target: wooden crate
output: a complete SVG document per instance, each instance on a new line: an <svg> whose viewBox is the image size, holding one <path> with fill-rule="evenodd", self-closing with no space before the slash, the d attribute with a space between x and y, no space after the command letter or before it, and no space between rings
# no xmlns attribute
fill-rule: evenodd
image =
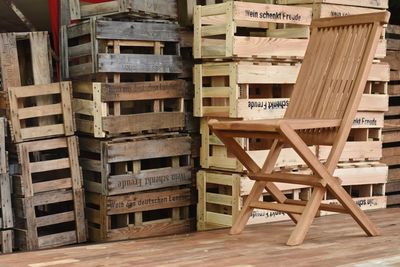
<svg viewBox="0 0 400 267"><path fill-rule="evenodd" d="M21 143L17 145L20 168L19 174L13 175L13 188L16 223L15 238L17 248L24 250L30 250L54 247L69 244L78 243L86 241L86 232L84 216L84 195L82 187L82 178L78 160L78 149L77 138L73 136Z"/></svg>
<svg viewBox="0 0 400 267"><path fill-rule="evenodd" d="M257 65L250 62L227 62L225 63L216 63L196 64L194 68L194 83L195 87L194 108L194 115L200 117L211 116L253 119L262 118L278 118L282 117L288 101L300 67L298 64L293 66L289 64L285 65L271 65L265 64ZM266 108L258 107L258 102L266 102ZM274 89L274 85L279 88Z"/></svg>
<svg viewBox="0 0 400 267"><path fill-rule="evenodd" d="M7 127L7 120L4 118L0 118L0 231L12 228L14 224L13 223L13 213L11 203L11 181L9 173L8 164L8 154L6 145ZM8 232L0 232L2 238L0 241L0 251L4 251L12 252L8 249L8 245L11 241L11 237L9 237Z"/></svg>
<svg viewBox="0 0 400 267"><path fill-rule="evenodd" d="M8 173L1 173L0 176L0 231L4 230L5 229L9 229L13 227L13 212L11 204L11 182L10 177Z"/></svg>
<svg viewBox="0 0 400 267"><path fill-rule="evenodd" d="M174 130L182 130L185 126L184 100L186 87L184 80L174 80L172 81L138 82L132 83L102 83L78 82L73 84L74 97L73 104L78 131L100 138L130 133L141 133L147 131Z"/></svg>
<svg viewBox="0 0 400 267"><path fill-rule="evenodd" d="M193 183L193 179L191 173L191 138L187 134L176 134L153 135L137 136L139 137L116 138L104 141L96 139L81 137L79 141L81 150L80 162L83 170L84 181L86 190L92 192L110 196L115 195L182 185L188 185Z"/></svg>
<svg viewBox="0 0 400 267"><path fill-rule="evenodd" d="M382 159L382 131L384 123L384 115L383 111L359 111L356 116L353 122L353 125L343 151L338 161L341 162L368 161L374 161ZM320 145L318 148L318 156L320 160L325 161L328 157L332 146L326 146Z"/></svg>
<svg viewBox="0 0 400 267"><path fill-rule="evenodd" d="M395 142L393 143L385 143L383 147L383 155L382 162L390 166L400 165L400 144L399 142Z"/></svg>
<svg viewBox="0 0 400 267"><path fill-rule="evenodd" d="M389 95L389 107L387 111L385 113L385 131L400 131L400 95ZM390 82L394 84L394 81Z"/></svg>
<svg viewBox="0 0 400 267"><path fill-rule="evenodd" d="M382 60L390 64L390 80L388 88L388 92L390 96L389 103L389 110L385 113L385 117L384 138L384 143L389 147L393 147L395 146L394 142L400 142L400 74L400 59L399 55L400 47L400 26L394 25L388 25L387 30L386 36L388 41L388 47L387 56Z"/></svg>
<svg viewBox="0 0 400 267"><path fill-rule="evenodd" d="M40 85L36 85L17 87L9 87L8 89L11 123L10 127L12 140L17 143L57 136L69 136L74 134L75 128L72 110L72 87L70 82L55 83ZM44 97L52 101L44 103L41 99ZM48 119L45 125L40 119L42 118Z"/></svg>
<svg viewBox="0 0 400 267"><path fill-rule="evenodd" d="M218 228L230 227L238 215L241 208L246 197L249 193L254 182L246 176L237 173L205 170L202 170L197 173L198 202L197 207L197 230L208 230ZM278 221L287 220L290 218L285 214L280 212L255 209L247 224L255 224ZM278 184L281 190L284 190L288 197L292 199L299 199L299 193L302 186L285 184ZM263 198L270 200L268 195L265 193Z"/></svg>
<svg viewBox="0 0 400 267"><path fill-rule="evenodd" d="M243 61L239 62L210 63L200 64L196 64L194 68L194 83L195 87L194 110L194 115L200 117L208 116L252 119L281 118L286 110L293 86L296 81L300 67L299 64L288 64L271 65L270 63L248 62ZM389 81L389 68L388 64L373 64L364 93L371 94L364 97L361 103L360 110L381 111L387 110L387 104L388 98L385 94L386 82Z"/></svg>
<svg viewBox="0 0 400 267"><path fill-rule="evenodd" d="M386 190L387 202L387 206L391 206L400 205L400 179L397 178L395 181L394 179L390 181L386 184ZM399 172L398 168L396 168L395 172ZM390 174L390 170L389 168L389 172Z"/></svg>
<svg viewBox="0 0 400 267"><path fill-rule="evenodd" d="M245 167L230 153L227 150L224 144L213 134L211 132L207 124L208 118L202 118L200 130L201 136L200 159L200 163L202 168L218 169L223 170L241 172L245 171ZM256 139L240 138L238 141L242 147L247 147L246 151L255 162L262 165L266 158L272 143L270 140L262 140ZM300 158L294 150L290 148L284 148L281 153L275 166L278 167L304 165L304 161ZM316 147L309 147L315 154L316 152Z"/></svg>
<svg viewBox="0 0 400 267"><path fill-rule="evenodd" d="M0 117L0 172L1 174L5 173L9 173L8 151L8 150L7 146L9 141L8 138L8 120L4 117Z"/></svg>
<svg viewBox="0 0 400 267"><path fill-rule="evenodd" d="M34 32L22 33L0 33L0 70L1 80L0 84L3 91L7 91L9 87L13 86L16 87L23 85L40 84L46 84L51 83L52 77L52 69L49 40L48 32Z"/></svg>
<svg viewBox="0 0 400 267"><path fill-rule="evenodd" d="M189 212L189 207L195 203L193 191L189 188L174 189L172 188L160 191L144 192L111 196L104 196L100 194L88 192L86 194L86 214L88 221L89 236L92 241L113 241L165 235L188 233L194 229L194 218Z"/></svg>
<svg viewBox="0 0 400 267"><path fill-rule="evenodd" d="M234 1L220 4L195 7L193 16L194 26L194 35L193 52L194 58L262 58L281 57L285 58L292 57L303 57L307 44L307 40L293 39L282 39L272 38L277 36L276 30L270 30L271 23L286 24L292 24L298 26L290 31L285 29L285 37L290 38L308 38L312 14L310 8L295 8L288 6L284 6L255 3L246 3ZM261 35L269 35L273 37L257 37Z"/></svg>
<svg viewBox="0 0 400 267"><path fill-rule="evenodd" d="M335 170L333 175L341 180L344 188L358 205L363 210L370 210L386 208L387 202L387 198L385 195L385 190L388 173L388 167L384 164L377 162L367 162L363 163L340 163ZM340 204L329 191L325 194L323 202L321 203L328 204ZM302 189L301 195L303 200L308 200L311 195L311 190L307 189ZM335 214L336 212L320 211L320 216Z"/></svg>
<svg viewBox="0 0 400 267"><path fill-rule="evenodd" d="M182 72L182 62L180 57L178 25L171 23L141 22L127 21L111 21L92 18L88 21L62 28L61 37L62 47L61 56L63 60L62 73L63 78L67 79L88 76L95 77L96 81L109 82L121 82L142 81L160 79L160 75L176 75Z"/></svg>
<svg viewBox="0 0 400 267"><path fill-rule="evenodd" d="M13 176L13 194L23 197L32 197L39 193L47 192L53 190L58 190L69 189L78 190L82 189L82 178L78 158L78 148L77 137L72 136L70 137L62 137L37 141L27 142L21 143L16 145L19 162L19 172Z"/></svg>
<svg viewBox="0 0 400 267"><path fill-rule="evenodd" d="M388 199L385 195L385 184L364 184L366 185L349 186L345 186L345 190L349 192L353 199L362 210L370 210L381 209L386 208ZM324 204L339 204L339 202L332 196L328 194L322 202ZM320 213L321 216L327 215L338 214L334 212L322 211Z"/></svg>
<svg viewBox="0 0 400 267"><path fill-rule="evenodd" d="M378 9L387 9L388 7L388 0L376 0L372 1L360 0L277 0L276 2L279 4L293 5L302 4L327 4L342 5L351 6L366 7Z"/></svg>
<svg viewBox="0 0 400 267"><path fill-rule="evenodd" d="M178 74L178 78L187 79L192 79L193 75L194 58L193 57L193 31L192 29L180 28L179 32L180 40L180 53L182 58L183 66L182 73Z"/></svg>
<svg viewBox="0 0 400 267"><path fill-rule="evenodd" d="M336 168L334 172L334 176L339 177L342 181L343 186L351 186L379 184L386 184L388 177L388 165L378 162L351 162L349 163L339 163Z"/></svg>
<svg viewBox="0 0 400 267"><path fill-rule="evenodd" d="M180 25L183 26L192 26L193 24L193 11L196 5L212 5L225 2L232 1L230 0L179 0L177 1L178 9L178 20ZM242 0L242 2L254 2L268 4L273 4L275 0Z"/></svg>
<svg viewBox="0 0 400 267"><path fill-rule="evenodd" d="M294 1L288 0L277 0L281 4L287 4L291 5L295 2L296 6L307 7L312 8L312 14L314 19L320 18L331 17L354 15L363 14L367 13L380 12L384 9L388 8L388 0L382 1L339 1L331 0L326 1L324 0L320 1L306 0Z"/></svg>
<svg viewBox="0 0 400 267"><path fill-rule="evenodd" d="M86 229L84 217L84 193L83 189L59 189L46 192L38 193L31 197L14 197L13 202L15 209L16 224L14 229L15 233L15 246L20 250L31 250L49 248L84 242L86 241Z"/></svg>
<svg viewBox="0 0 400 267"><path fill-rule="evenodd" d="M32 85L49 84L52 80L52 61L49 37L47 32L20 32L16 33L0 33L0 40L0 114L3 116L10 116L9 111L8 99L7 92L9 87L19 87L23 85ZM37 98L38 103L45 105L53 101L47 96L41 96ZM39 118L40 125L45 125L53 122L47 118Z"/></svg>
<svg viewBox="0 0 400 267"><path fill-rule="evenodd" d="M305 51L307 47L309 34L309 26L311 22L313 5L307 5L309 7L277 5L272 5L253 3L229 2L223 4L204 6L196 6L194 10L194 35L193 52L194 58L210 59L219 58L255 58L259 59L282 58L288 58L295 57L300 59L304 57ZM386 51L386 41L381 39L375 57L378 58L384 58ZM345 8L355 9L354 14L367 12L370 9L351 7ZM374 8L373 11L379 11Z"/></svg>
<svg viewBox="0 0 400 267"><path fill-rule="evenodd" d="M0 254L3 253L11 253L13 249L13 230L0 230Z"/></svg>
<svg viewBox="0 0 400 267"><path fill-rule="evenodd" d="M89 3L85 1L77 0L69 0L69 11L71 20L87 19L93 16L105 16L124 19L129 18L160 18L176 20L177 18L177 7L176 0L117 0L100 3Z"/></svg>
<svg viewBox="0 0 400 267"><path fill-rule="evenodd" d="M400 49L400 25L388 25L387 28L386 33L386 37L388 41L387 50L390 51L399 51Z"/></svg>

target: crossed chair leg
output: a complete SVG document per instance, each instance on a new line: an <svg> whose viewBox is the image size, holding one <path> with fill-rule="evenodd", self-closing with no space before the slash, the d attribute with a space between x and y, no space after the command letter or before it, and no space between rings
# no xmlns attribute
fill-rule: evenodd
<svg viewBox="0 0 400 267"><path fill-rule="evenodd" d="M281 127L281 133L287 141L302 158L315 174L324 181L323 186L314 186L311 197L307 202L301 212L289 212L295 209L287 209L286 212L297 225L287 241L287 245L298 245L302 243L319 209L322 209L321 204L324 194L328 190L336 197L341 204L344 212L349 213L369 236L379 235L379 231L366 215L357 205L339 183L319 160L318 160L298 134L288 126ZM230 231L231 234L238 234L242 232L254 208L253 203L258 201L264 189L268 191L278 204L292 204L273 182L263 181L257 180L257 177L252 177L251 174L271 174L284 143L280 139L275 139L268 155L261 169L232 137L227 137L215 130L214 132L228 148L249 171L249 177L256 180L251 191Z"/></svg>

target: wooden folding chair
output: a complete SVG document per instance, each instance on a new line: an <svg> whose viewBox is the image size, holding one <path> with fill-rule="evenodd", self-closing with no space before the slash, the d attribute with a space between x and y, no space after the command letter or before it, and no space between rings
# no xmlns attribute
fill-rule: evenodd
<svg viewBox="0 0 400 267"><path fill-rule="evenodd" d="M232 226L230 234L238 234L243 230L254 208L265 209L285 212L297 224L286 245L297 245L301 244L318 210L324 210L345 213L349 213L369 236L379 235L378 230L342 187L339 179L332 176L349 134L366 82L370 70L377 45L384 24L388 23L390 12L375 13L335 18L325 18L312 21L311 36L302 66L287 110L283 119L220 122L216 120L209 120L209 127L248 170L248 175L255 183L237 219ZM313 172L313 175L303 175L273 171L276 162L283 145L291 145ZM263 166L259 167L234 139L235 137L273 139L273 144ZM287 199L273 182L307 185L313 187L310 199L305 201ZM309 149L307 145L331 145L332 149L326 162L322 164ZM328 189L341 204L321 204L323 197ZM270 203L258 201L265 187L277 203Z"/></svg>

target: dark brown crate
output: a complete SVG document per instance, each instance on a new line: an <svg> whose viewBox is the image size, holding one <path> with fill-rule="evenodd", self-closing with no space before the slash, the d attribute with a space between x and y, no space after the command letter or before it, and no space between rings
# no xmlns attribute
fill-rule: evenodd
<svg viewBox="0 0 400 267"><path fill-rule="evenodd" d="M195 196L190 188L185 188L181 189L168 189L160 191L155 191L143 193L137 193L114 196L104 196L100 194L87 192L86 195L86 214L88 221L89 236L91 240L98 241L110 241L131 239L155 236L186 233L194 230L194 225L195 221L189 211L189 207L195 203Z"/></svg>
<svg viewBox="0 0 400 267"><path fill-rule="evenodd" d="M186 134L174 134L152 135L124 138L115 138L111 140L103 140L81 137L79 141L81 150L80 162L83 170L84 180L86 191L98 193L105 195L114 195L177 186L192 184L191 163L191 138Z"/></svg>
<svg viewBox="0 0 400 267"><path fill-rule="evenodd" d="M21 143L16 145L20 165L18 174L13 176L13 199L16 222L15 229L15 239L16 247L21 250L30 250L54 247L86 241L86 231L84 215L84 193L82 187L82 178L78 158L78 150L77 137L73 136Z"/></svg>
<svg viewBox="0 0 400 267"><path fill-rule="evenodd" d="M80 82L74 83L73 87L74 93L74 109L78 131L99 138L117 136L123 134L134 134L146 132L181 130L185 128L184 98L187 90L185 81L181 80L174 80L172 81L138 82L132 83L102 83Z"/></svg>
<svg viewBox="0 0 400 267"><path fill-rule="evenodd" d="M5 118L0 118L0 230L8 229L13 227L13 218L11 202L11 182L8 169L8 155L6 147L7 121ZM4 243L4 249L6 249L6 245L8 238L8 234L5 232L0 232L3 236L2 242Z"/></svg>
<svg viewBox="0 0 400 267"><path fill-rule="evenodd" d="M177 18L177 11L176 0L119 0L109 1L102 3L90 3L78 0L71 0L69 3L70 16L72 20L85 19L95 16L105 16L117 19L119 18L123 19L130 18L162 18L176 20Z"/></svg>
<svg viewBox="0 0 400 267"><path fill-rule="evenodd" d="M17 143L57 136L70 136L74 134L75 128L72 110L72 87L70 82L55 83L40 85L36 85L17 87L9 87L8 93L9 97L10 115L10 125L12 140ZM48 100L45 104L41 100L44 96ZM42 119L46 119L47 124L44 124Z"/></svg>
<svg viewBox="0 0 400 267"><path fill-rule="evenodd" d="M20 171L18 175L14 175L13 180L13 191L15 195L23 197L32 197L36 194L56 190L65 190L69 189L78 190L82 189L82 181L78 158L78 150L77 137L73 136L71 137L63 137L51 139L21 143L16 145L18 153L20 167Z"/></svg>
<svg viewBox="0 0 400 267"><path fill-rule="evenodd" d="M0 230L0 254L3 253L11 253L13 248L13 230Z"/></svg>
<svg viewBox="0 0 400 267"><path fill-rule="evenodd" d="M37 84L47 84L51 82L52 76L52 68L50 51L49 46L49 37L47 32L32 32L24 33L4 33L0 34L0 71L1 77L0 88L5 91L7 91L9 87L14 86Z"/></svg>
<svg viewBox="0 0 400 267"><path fill-rule="evenodd" d="M62 70L62 75L64 79L86 76L105 82L123 82L159 80L161 76L165 79L170 76L174 77L183 71L179 48L179 36L178 25L170 23L138 22L109 21L92 18L88 21L62 28L61 36L63 65Z"/></svg>
<svg viewBox="0 0 400 267"><path fill-rule="evenodd" d="M60 189L46 192L38 193L31 197L16 197L13 199L14 203L16 220L15 233L15 243L17 249L24 250L30 250L50 248L71 244L86 242L86 227L84 217L84 194L83 189L77 189L71 190Z"/></svg>

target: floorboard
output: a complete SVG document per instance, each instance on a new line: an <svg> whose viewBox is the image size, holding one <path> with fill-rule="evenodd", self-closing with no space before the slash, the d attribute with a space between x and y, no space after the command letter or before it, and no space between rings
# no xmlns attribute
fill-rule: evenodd
<svg viewBox="0 0 400 267"><path fill-rule="evenodd" d="M55 266L59 267L64 266L72 267L79 266L116 266L120 267L129 266L163 266L167 267L178 266L232 266L239 267L262 266L340 266L344 267L351 266L361 267L374 266L400 266L400 208L367 212L371 219L382 229L382 235L377 237L367 237L364 233L348 215L338 215L316 218L302 246L290 247L284 245L294 226L292 222L284 222L261 225L248 226L242 234L233 236L228 235L228 229L188 234L139 240L88 245L24 253L17 253L0 256L0 267L16 267L23 266L36 267Z"/></svg>

